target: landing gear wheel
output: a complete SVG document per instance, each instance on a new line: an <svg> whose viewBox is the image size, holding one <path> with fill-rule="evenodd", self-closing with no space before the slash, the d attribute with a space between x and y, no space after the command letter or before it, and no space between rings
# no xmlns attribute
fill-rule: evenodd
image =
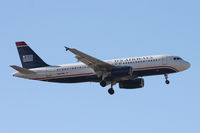
<svg viewBox="0 0 200 133"><path fill-rule="evenodd" d="M171 82L168 80L168 74L164 74L166 80L165 83L168 84Z"/></svg>
<svg viewBox="0 0 200 133"><path fill-rule="evenodd" d="M101 86L104 87L106 86L106 81L102 80L100 83Z"/></svg>
<svg viewBox="0 0 200 133"><path fill-rule="evenodd" d="M108 91L109 94L112 95L114 94L114 89L112 88L111 87Z"/></svg>
<svg viewBox="0 0 200 133"><path fill-rule="evenodd" d="M165 81L166 84L170 84L170 81L168 80Z"/></svg>

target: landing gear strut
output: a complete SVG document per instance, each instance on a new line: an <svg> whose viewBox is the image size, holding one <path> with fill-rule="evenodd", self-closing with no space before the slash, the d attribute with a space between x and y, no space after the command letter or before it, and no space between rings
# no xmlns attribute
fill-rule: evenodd
<svg viewBox="0 0 200 133"><path fill-rule="evenodd" d="M117 83L115 82L110 82L111 86L112 87L108 89L108 93L111 95L113 95L115 92L113 88L113 84L114 85ZM101 80L103 81L100 81L100 85L103 87L104 87L108 84L107 83L105 80Z"/></svg>
<svg viewBox="0 0 200 133"><path fill-rule="evenodd" d="M168 80L168 74L164 74L166 80L165 83L168 84L171 82Z"/></svg>
<svg viewBox="0 0 200 133"><path fill-rule="evenodd" d="M114 93L113 84L111 82L111 87L112 88L108 89L108 93L111 95L115 94Z"/></svg>

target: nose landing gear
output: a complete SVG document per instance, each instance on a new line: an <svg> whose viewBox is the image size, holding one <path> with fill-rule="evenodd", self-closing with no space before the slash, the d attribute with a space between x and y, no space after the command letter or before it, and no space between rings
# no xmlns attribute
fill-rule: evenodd
<svg viewBox="0 0 200 133"><path fill-rule="evenodd" d="M168 74L164 74L165 78L165 82L166 84L170 84L170 81L168 79Z"/></svg>
<svg viewBox="0 0 200 133"><path fill-rule="evenodd" d="M168 80L165 81L166 84L170 84L170 81Z"/></svg>

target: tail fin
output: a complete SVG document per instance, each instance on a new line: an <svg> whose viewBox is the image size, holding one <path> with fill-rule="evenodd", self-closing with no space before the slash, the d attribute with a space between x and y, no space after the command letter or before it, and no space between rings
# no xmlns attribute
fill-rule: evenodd
<svg viewBox="0 0 200 133"><path fill-rule="evenodd" d="M21 42L16 42L16 45L20 58L23 68L29 69L34 68L43 67L50 66L44 62L29 46L24 42L23 41Z"/></svg>

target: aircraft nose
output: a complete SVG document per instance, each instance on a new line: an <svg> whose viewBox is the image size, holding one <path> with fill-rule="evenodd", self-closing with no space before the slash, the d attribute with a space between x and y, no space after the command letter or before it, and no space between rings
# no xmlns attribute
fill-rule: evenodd
<svg viewBox="0 0 200 133"><path fill-rule="evenodd" d="M185 62L185 66L184 64L185 69L189 69L191 65L189 62Z"/></svg>

